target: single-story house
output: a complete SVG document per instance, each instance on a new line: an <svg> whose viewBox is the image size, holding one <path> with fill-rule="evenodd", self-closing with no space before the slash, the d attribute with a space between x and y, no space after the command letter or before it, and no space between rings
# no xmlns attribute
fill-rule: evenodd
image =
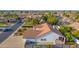
<svg viewBox="0 0 79 59"><path fill-rule="evenodd" d="M24 39L24 43L27 44L29 42L33 43L37 43L39 45L52 44L50 45L59 44L64 44L65 43L65 39L64 36L58 34L51 30L48 24L46 23L41 24L37 25L32 28L27 29L24 34L23 39Z"/></svg>
<svg viewBox="0 0 79 59"><path fill-rule="evenodd" d="M18 21L14 18L12 18L7 21L11 22L16 22Z"/></svg>
<svg viewBox="0 0 79 59"><path fill-rule="evenodd" d="M7 23L7 19L4 18L6 17L0 17L0 23Z"/></svg>
<svg viewBox="0 0 79 59"><path fill-rule="evenodd" d="M72 19L66 17L62 17L59 21L58 24L61 25L69 24L73 23Z"/></svg>

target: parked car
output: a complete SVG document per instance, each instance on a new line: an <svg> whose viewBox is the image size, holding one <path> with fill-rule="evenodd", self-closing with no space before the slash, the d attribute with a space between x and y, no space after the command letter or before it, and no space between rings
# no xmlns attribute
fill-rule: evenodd
<svg viewBox="0 0 79 59"><path fill-rule="evenodd" d="M4 32L8 32L13 30L9 28L7 29L5 29Z"/></svg>

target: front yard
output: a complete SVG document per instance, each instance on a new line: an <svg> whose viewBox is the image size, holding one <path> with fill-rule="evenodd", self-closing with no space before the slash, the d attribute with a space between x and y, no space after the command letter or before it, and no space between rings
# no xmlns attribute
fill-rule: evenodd
<svg viewBox="0 0 79 59"><path fill-rule="evenodd" d="M0 27L5 26L7 26L7 24L1 23L0 22Z"/></svg>

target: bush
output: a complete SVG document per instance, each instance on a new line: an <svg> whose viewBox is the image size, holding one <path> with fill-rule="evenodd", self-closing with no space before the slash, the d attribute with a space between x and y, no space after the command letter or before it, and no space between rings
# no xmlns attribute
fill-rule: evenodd
<svg viewBox="0 0 79 59"><path fill-rule="evenodd" d="M65 44L71 45L75 45L77 43L73 41L71 42L65 42Z"/></svg>
<svg viewBox="0 0 79 59"><path fill-rule="evenodd" d="M65 37L66 37L67 41L71 42L72 40L73 42L73 39L70 34L69 32L71 31L71 28L67 26L63 26L59 28L61 29L60 30Z"/></svg>
<svg viewBox="0 0 79 59"><path fill-rule="evenodd" d="M31 18L27 18L29 19L26 19L24 26L33 26L39 24L39 20L37 19Z"/></svg>
<svg viewBox="0 0 79 59"><path fill-rule="evenodd" d="M57 19L55 17L49 16L48 20L46 21L50 24L56 24L57 23Z"/></svg>
<svg viewBox="0 0 79 59"><path fill-rule="evenodd" d="M73 40L73 39L69 33L65 33L65 34L67 41L72 42Z"/></svg>
<svg viewBox="0 0 79 59"><path fill-rule="evenodd" d="M79 39L79 30L75 30L77 31L73 31L72 34L74 36L78 39Z"/></svg>

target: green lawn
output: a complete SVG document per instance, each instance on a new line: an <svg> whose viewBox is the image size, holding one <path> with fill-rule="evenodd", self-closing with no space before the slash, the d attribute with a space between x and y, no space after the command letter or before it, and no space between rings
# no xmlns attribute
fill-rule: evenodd
<svg viewBox="0 0 79 59"><path fill-rule="evenodd" d="M11 22L11 24L16 24L16 22Z"/></svg>
<svg viewBox="0 0 79 59"><path fill-rule="evenodd" d="M8 26L6 24L2 23L0 23L0 27L3 26Z"/></svg>

